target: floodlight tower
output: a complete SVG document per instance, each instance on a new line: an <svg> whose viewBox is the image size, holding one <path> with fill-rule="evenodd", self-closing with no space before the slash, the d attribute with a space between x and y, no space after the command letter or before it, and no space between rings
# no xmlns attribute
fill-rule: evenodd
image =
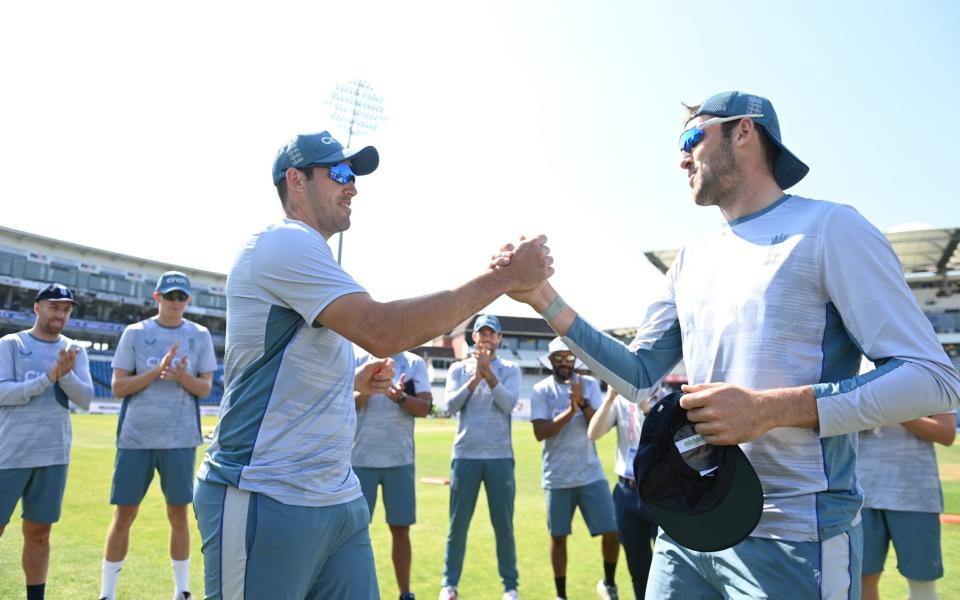
<svg viewBox="0 0 960 600"><path fill-rule="evenodd" d="M350 147L353 137L369 134L377 129L377 123L385 119L383 112L383 97L375 93L371 84L365 80L354 79L346 83L338 83L327 104L333 107L332 119L347 131L347 141L346 146ZM338 234L338 245L337 262L342 263L343 231Z"/></svg>

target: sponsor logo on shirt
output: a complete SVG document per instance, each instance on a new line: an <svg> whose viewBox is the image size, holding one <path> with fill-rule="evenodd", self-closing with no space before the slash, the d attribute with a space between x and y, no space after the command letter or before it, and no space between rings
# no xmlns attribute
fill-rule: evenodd
<svg viewBox="0 0 960 600"><path fill-rule="evenodd" d="M787 240L789 236L785 233L780 233L776 235L771 239L771 245L776 245L781 243Z"/></svg>

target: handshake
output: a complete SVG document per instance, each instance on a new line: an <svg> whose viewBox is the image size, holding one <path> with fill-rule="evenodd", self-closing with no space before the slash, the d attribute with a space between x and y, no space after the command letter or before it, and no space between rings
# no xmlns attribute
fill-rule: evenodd
<svg viewBox="0 0 960 600"><path fill-rule="evenodd" d="M515 300L533 306L537 299L542 296L546 282L554 274L553 260L546 245L546 235L539 235L529 239L522 235L516 244L507 243L491 256L488 269L501 278L506 293Z"/></svg>

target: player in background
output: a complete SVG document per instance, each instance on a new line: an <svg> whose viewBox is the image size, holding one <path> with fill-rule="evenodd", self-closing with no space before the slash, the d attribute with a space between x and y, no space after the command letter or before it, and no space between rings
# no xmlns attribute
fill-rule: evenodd
<svg viewBox="0 0 960 600"><path fill-rule="evenodd" d="M157 316L128 326L122 334L112 362L113 372L112 390L115 396L123 399L117 433L117 450L110 501L116 508L107 536L105 554L102 565L101 599L114 600L120 571L128 550L130 530L155 472L159 473L161 486L165 497L167 517L171 527L169 546L174 579L174 600L189 600L189 530L188 507L192 499L196 448L201 442L199 400L210 394L216 363L211 336L206 328L183 317L191 298L191 282L184 273L169 270L161 276L153 296L159 307Z"/></svg>
<svg viewBox="0 0 960 600"><path fill-rule="evenodd" d="M70 455L72 432L69 414L69 400L86 409L94 392L86 352L73 341L62 334L76 303L72 292L62 284L51 284L37 293L33 307L36 319L31 329L7 335L0 339L0 536L21 498L23 539L22 564L26 580L26 596L28 600L43 600L49 562L51 527L60 517Z"/></svg>

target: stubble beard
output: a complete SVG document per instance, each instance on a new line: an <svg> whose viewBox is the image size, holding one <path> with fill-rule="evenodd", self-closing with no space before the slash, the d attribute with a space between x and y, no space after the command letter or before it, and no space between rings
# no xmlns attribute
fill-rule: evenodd
<svg viewBox="0 0 960 600"><path fill-rule="evenodd" d="M711 162L709 171L701 172L701 180L699 189L694 190L694 201L699 206L716 206L722 208L729 206L735 202L739 194L739 184L740 180L738 166L732 150L732 143L730 138L725 138L725 143L717 148Z"/></svg>

